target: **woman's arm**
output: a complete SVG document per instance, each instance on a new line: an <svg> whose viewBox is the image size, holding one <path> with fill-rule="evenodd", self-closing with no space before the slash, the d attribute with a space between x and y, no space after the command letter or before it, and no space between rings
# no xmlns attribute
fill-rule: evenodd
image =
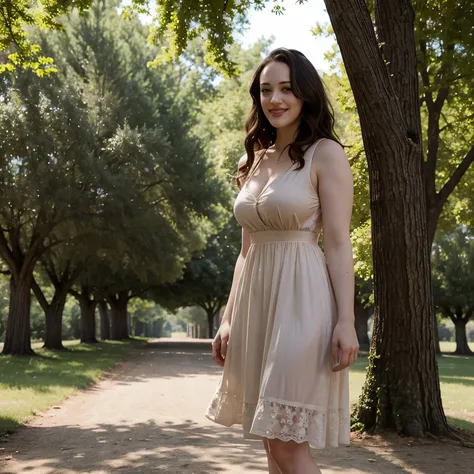
<svg viewBox="0 0 474 474"><path fill-rule="evenodd" d="M232 314L236 296L237 288L250 244L250 234L242 227L242 238L241 249L235 265L232 284L229 296L219 329L212 343L212 356L218 365L223 366L225 359L227 350L227 346L230 336L230 329ZM246 154L239 161L238 170L241 167L246 159Z"/></svg>
<svg viewBox="0 0 474 474"><path fill-rule="evenodd" d="M247 253L250 246L250 238L249 234L246 230L242 228L242 239L241 250L238 257L236 262L234 271L232 284L231 289L224 313L222 318L222 322L227 321L230 325L231 321L232 312L235 300L236 291Z"/></svg>
<svg viewBox="0 0 474 474"><path fill-rule="evenodd" d="M321 203L324 249L329 273L337 305L337 324L334 330L333 339L333 359L335 363L340 362L334 370L341 370L351 364L357 357L358 343L354 325L354 267L350 234L350 226L353 202L353 181L351 169L346 155L342 147L334 141L324 140L317 148L318 152L315 156L318 192Z"/></svg>

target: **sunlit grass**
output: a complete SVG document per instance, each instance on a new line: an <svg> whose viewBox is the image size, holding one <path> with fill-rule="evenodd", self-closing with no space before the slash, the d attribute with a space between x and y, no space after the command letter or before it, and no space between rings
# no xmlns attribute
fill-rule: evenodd
<svg viewBox="0 0 474 474"><path fill-rule="evenodd" d="M4 356L0 357L0 435L8 432L18 426L30 416L42 411L51 406L59 403L77 389L84 388L98 380L103 373L114 366L121 359L135 346L141 342L132 340L127 342L115 341L109 341L92 345L79 345L78 341L65 343L69 350L57 352L35 347L36 357L20 357Z"/></svg>

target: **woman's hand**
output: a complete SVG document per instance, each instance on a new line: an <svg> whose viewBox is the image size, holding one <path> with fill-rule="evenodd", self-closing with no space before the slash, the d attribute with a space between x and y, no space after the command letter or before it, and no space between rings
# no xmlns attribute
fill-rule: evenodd
<svg viewBox="0 0 474 474"><path fill-rule="evenodd" d="M230 336L230 324L227 320L223 320L219 329L212 343L212 357L219 366L223 367L225 362L226 352L227 354L227 348Z"/></svg>
<svg viewBox="0 0 474 474"><path fill-rule="evenodd" d="M343 321L337 323L334 329L332 341L332 356L334 365L333 368L333 372L338 372L351 365L357 359L358 355L359 345L355 328L353 323Z"/></svg>

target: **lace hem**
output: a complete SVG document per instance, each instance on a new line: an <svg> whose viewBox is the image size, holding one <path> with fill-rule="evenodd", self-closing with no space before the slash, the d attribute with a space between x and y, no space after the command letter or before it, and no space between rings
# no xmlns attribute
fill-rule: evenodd
<svg viewBox="0 0 474 474"><path fill-rule="evenodd" d="M222 392L218 388L206 412L206 416L213 421L224 426L230 426L234 424L242 424L245 438L254 438L263 437L271 439L279 439L283 441L308 442L313 448L322 449L327 446L332 447L350 444L350 419L349 408L320 410L301 406L295 406L288 402L260 399L257 404L245 403L238 397L228 392Z"/></svg>
<svg viewBox="0 0 474 474"><path fill-rule="evenodd" d="M300 443L308 441L311 446L321 448L328 446L334 447L349 444L350 422L349 409L337 409L319 410L307 408L303 406L295 406L265 399L260 399L256 408L253 422L250 431L257 435L272 439L276 438L285 441L293 441Z"/></svg>

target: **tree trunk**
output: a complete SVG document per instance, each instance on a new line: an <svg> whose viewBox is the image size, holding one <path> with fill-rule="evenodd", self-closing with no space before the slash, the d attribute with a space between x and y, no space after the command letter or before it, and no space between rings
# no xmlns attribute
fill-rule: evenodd
<svg viewBox="0 0 474 474"><path fill-rule="evenodd" d="M370 316L370 311L366 308L360 303L356 301L355 308L355 326L359 344L361 350L369 350L370 342L368 334L368 320Z"/></svg>
<svg viewBox="0 0 474 474"><path fill-rule="evenodd" d="M208 338L214 338L214 321L216 316L215 309L211 307L207 309L206 308L208 327Z"/></svg>
<svg viewBox="0 0 474 474"><path fill-rule="evenodd" d="M367 430L388 428L409 436L421 436L428 432L435 434L446 434L450 432L442 407L434 341L434 308L431 289L430 253L428 244L426 202L424 190L423 159L421 142L415 47L413 27L414 13L409 0L388 0L376 3L379 10L377 17L394 25L384 47L391 60L382 57L369 12L365 0L325 0L327 8L341 51L357 104L369 169L372 225L374 273L374 327L367 378L355 415L355 423ZM403 94L402 101L396 94Z"/></svg>
<svg viewBox="0 0 474 474"><path fill-rule="evenodd" d="M100 318L100 336L103 341L110 339L110 322L108 306L106 300L102 300L98 303Z"/></svg>
<svg viewBox="0 0 474 474"><path fill-rule="evenodd" d="M95 311L97 303L96 299L91 299L89 291L83 287L81 294L77 296L79 301L81 312L81 343L93 344L98 342L96 338L96 326Z"/></svg>
<svg viewBox="0 0 474 474"><path fill-rule="evenodd" d="M467 323L469 319L467 318L454 318L453 323L454 321L455 329L456 347L455 354L464 355L470 355L473 353L469 346L467 338L466 327Z"/></svg>
<svg viewBox="0 0 474 474"><path fill-rule="evenodd" d="M111 340L121 340L129 338L129 329L127 313L128 301L129 302L128 291L121 291L115 295L111 295L108 299L111 306Z"/></svg>
<svg viewBox="0 0 474 474"><path fill-rule="evenodd" d="M51 303L45 311L45 338L43 347L52 350L65 350L65 349L62 343L62 325L64 308L66 303L68 290L64 288L56 292Z"/></svg>
<svg viewBox="0 0 474 474"><path fill-rule="evenodd" d="M33 271L26 273L26 275L22 273L17 280L13 275L10 279L10 293L9 308L4 346L2 353L4 355L33 355L35 354L31 347L30 322L31 298L31 285L33 277Z"/></svg>
<svg viewBox="0 0 474 474"><path fill-rule="evenodd" d="M145 323L141 321L137 318L134 322L134 334L132 335L137 336L144 337L145 335Z"/></svg>

